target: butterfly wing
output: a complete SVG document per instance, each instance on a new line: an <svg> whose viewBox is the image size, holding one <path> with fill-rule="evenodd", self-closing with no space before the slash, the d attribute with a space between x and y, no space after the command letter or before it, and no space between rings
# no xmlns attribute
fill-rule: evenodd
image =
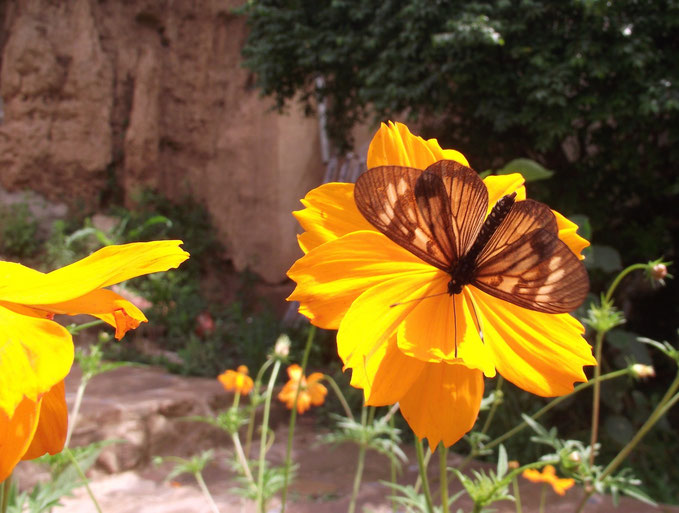
<svg viewBox="0 0 679 513"><path fill-rule="evenodd" d="M487 192L482 182L472 170L451 161L440 161L423 171L414 168L395 166L382 166L368 170L358 178L354 192L355 201L359 210L370 223L392 240L431 265L443 270L449 270L452 264L471 244L482 224L487 205Z"/></svg>
<svg viewBox="0 0 679 513"><path fill-rule="evenodd" d="M561 313L570 312L582 304L589 289L588 275L582 263L563 241L558 238L558 229L554 215L546 205L530 200L516 202L476 259L477 271L471 284L491 295L525 308L546 313Z"/></svg>

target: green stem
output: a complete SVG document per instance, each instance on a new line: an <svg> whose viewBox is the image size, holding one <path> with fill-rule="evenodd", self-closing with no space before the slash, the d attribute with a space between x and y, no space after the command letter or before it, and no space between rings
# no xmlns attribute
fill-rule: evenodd
<svg viewBox="0 0 679 513"><path fill-rule="evenodd" d="M393 490L395 490L397 473L396 464L394 454L390 459L390 481ZM395 421L393 415L388 414L384 417L388 417L388 421L390 428L390 437L392 442L395 443ZM396 495L392 493L391 498L391 503L392 513L396 513L397 509L396 500ZM399 405L397 402L395 406ZM390 408L390 412L392 411Z"/></svg>
<svg viewBox="0 0 679 513"><path fill-rule="evenodd" d="M203 478L201 472L194 472L194 476L202 492L210 506L211 511L214 513L220 513L220 512L210 492L209 491Z"/></svg>
<svg viewBox="0 0 679 513"><path fill-rule="evenodd" d="M443 513L448 513L449 511L448 487L447 464L447 460L448 448L441 442L438 447L439 451L440 481L441 506Z"/></svg>
<svg viewBox="0 0 679 513"><path fill-rule="evenodd" d="M416 437L415 444L420 475L420 477L426 502L427 512L432 513L434 511L432 498L428 481L427 472L423 451L423 445L422 440Z"/></svg>
<svg viewBox="0 0 679 513"><path fill-rule="evenodd" d="M257 502L257 509L258 513L265 513L264 494L264 476L265 466L266 444L268 430L268 426L272 395L273 395L273 389L281 364L280 360L276 359L274 365L267 387L265 395L265 403L261 428L260 449L258 471Z"/></svg>
<svg viewBox="0 0 679 513"><path fill-rule="evenodd" d="M12 477L11 473L0 485L0 513L6 513L9 504L11 485Z"/></svg>
<svg viewBox="0 0 679 513"><path fill-rule="evenodd" d="M68 330L71 335L74 335L86 329L100 325L105 323L101 320L95 320L75 326L70 326Z"/></svg>
<svg viewBox="0 0 679 513"><path fill-rule="evenodd" d="M621 271L616 277L606 293L605 298L609 302L615 290L624 277L628 275L632 271L640 269L644 269L648 266L645 264L634 264Z"/></svg>
<svg viewBox="0 0 679 513"><path fill-rule="evenodd" d="M103 513L89 485L89 481L80 467L77 461L70 450L65 446L64 451L76 470L78 474L83 481L83 484L95 508L98 513Z"/></svg>
<svg viewBox="0 0 679 513"><path fill-rule="evenodd" d="M501 401L498 398L504 381L502 376L498 376L495 392L496 394L495 399L492 404L488 415L484 423L481 433L485 434L490 426L495 413Z"/></svg>
<svg viewBox="0 0 679 513"><path fill-rule="evenodd" d="M330 385L344 410L345 414L349 419L353 421L354 417L348 404L341 390L334 379L325 373L324 378L328 383Z"/></svg>
<svg viewBox="0 0 679 513"><path fill-rule="evenodd" d="M255 485L255 482L248 464L239 436L237 431L231 434L232 439L236 452L237 458L240 463L244 473L247 478L251 484Z"/></svg>
<svg viewBox="0 0 679 513"><path fill-rule="evenodd" d="M289 471L291 463L291 455L293 440L295 426L297 414L297 405L299 396L301 389L301 382L296 389L292 411L291 412L286 450L284 470L284 479L281 497L281 513L285 512L289 479ZM316 326L311 325L307 339L302 359L302 376L305 375L310 351L316 331Z"/></svg>
<svg viewBox="0 0 679 513"><path fill-rule="evenodd" d="M246 458L249 458L254 432L255 419L257 407L251 400L250 409L250 415L246 437L245 452ZM254 382L254 392L253 397L257 396L259 393L262 378L266 370L273 364L274 360L268 358L259 370Z"/></svg>
<svg viewBox="0 0 679 513"><path fill-rule="evenodd" d="M69 444L77 421L83 398L85 390L89 380L84 374L78 387L72 412L69 419L67 430L67 434L64 447L65 448L69 447Z"/></svg>
<svg viewBox="0 0 679 513"><path fill-rule="evenodd" d="M601 361L603 341L605 335L605 331L600 331L596 333L595 352L595 359L597 364L594 368L594 383L592 413L589 462L590 466L594 464L595 452L595 447L598 437L599 418L600 408L600 394L601 384L600 380L601 372Z"/></svg>
<svg viewBox="0 0 679 513"><path fill-rule="evenodd" d="M556 406L573 395L595 384L595 378L589 381L576 386L571 393L555 398L537 412L529 417L536 420ZM528 426L527 422L523 421L512 429L484 446L487 449L491 449L513 436ZM597 382L601 382L620 377L629 374L630 370L626 368L598 377Z"/></svg>
<svg viewBox="0 0 679 513"><path fill-rule="evenodd" d="M539 508L539 513L544 513L545 500L546 500L547 485L548 484L544 483L543 484L541 492Z"/></svg>
<svg viewBox="0 0 679 513"><path fill-rule="evenodd" d="M514 496L515 498L516 509L516 513L522 513L522 506L520 494L520 491L518 483L518 480L515 476L512 480Z"/></svg>
<svg viewBox="0 0 679 513"><path fill-rule="evenodd" d="M419 493L419 490L422 485L422 477L421 473L419 473L414 486L414 491L416 494ZM431 451L427 451L424 458L424 464L425 472L428 467L432 455Z"/></svg>
<svg viewBox="0 0 679 513"><path fill-rule="evenodd" d="M353 484L352 493L347 513L354 513L359 489L361 484L365 458L366 448L365 431L368 421L368 407L363 406L361 413L362 437L359 447L357 466Z"/></svg>

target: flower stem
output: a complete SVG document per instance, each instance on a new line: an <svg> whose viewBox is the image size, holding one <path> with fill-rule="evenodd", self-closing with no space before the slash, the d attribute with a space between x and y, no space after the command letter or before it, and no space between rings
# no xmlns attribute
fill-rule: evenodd
<svg viewBox="0 0 679 513"><path fill-rule="evenodd" d="M512 480L513 490L515 498L516 509L516 513L522 513L522 506L519 487L518 480L515 476Z"/></svg>
<svg viewBox="0 0 679 513"><path fill-rule="evenodd" d="M207 501L210 506L211 511L214 513L220 513L220 512L210 492L209 491L203 478L201 472L197 471L194 472L194 476L203 494Z"/></svg>
<svg viewBox="0 0 679 513"><path fill-rule="evenodd" d="M64 447L64 451L76 470L78 474L83 481L83 484L95 508L98 513L102 513L102 511L95 496L94 495L89 485L89 480L85 475L71 451L68 447Z"/></svg>
<svg viewBox="0 0 679 513"><path fill-rule="evenodd" d="M250 415L246 437L245 452L246 458L249 457L254 431L256 411L256 405L251 401ZM252 397L256 397L259 392L262 378L264 373L273 362L273 359L267 359L259 370L254 382L254 392Z"/></svg>
<svg viewBox="0 0 679 513"><path fill-rule="evenodd" d="M393 411L393 406L385 416L388 420L388 423L390 427L390 435L391 441L395 443L395 421L392 413L391 415L389 414ZM397 472L395 458L389 458L390 462L390 482L392 486L392 489L395 489ZM396 513L397 509L395 493L391 497L391 503L392 513ZM394 406L398 406L397 402Z"/></svg>
<svg viewBox="0 0 679 513"><path fill-rule="evenodd" d="M448 513L449 511L447 466L447 461L448 449L441 441L438 448L439 449L440 483L441 505L442 513Z"/></svg>
<svg viewBox="0 0 679 513"><path fill-rule="evenodd" d="M248 464L239 436L237 431L231 434L232 439L238 460L240 464L247 479L248 479L254 486L255 482Z"/></svg>
<svg viewBox="0 0 679 513"><path fill-rule="evenodd" d="M64 449L68 447L78 418L79 412L86 387L89 381L89 376L84 374L78 387L72 413L71 413L68 424L67 430L67 434L64 446Z"/></svg>
<svg viewBox="0 0 679 513"><path fill-rule="evenodd" d="M69 326L68 330L71 335L74 335L86 329L100 325L105 323L101 320L94 320L89 322L74 326Z"/></svg>
<svg viewBox="0 0 679 513"><path fill-rule="evenodd" d="M6 513L9 504L11 485L12 477L11 473L0 485L0 513Z"/></svg>
<svg viewBox="0 0 679 513"><path fill-rule="evenodd" d="M341 390L334 379L325 373L324 378L332 388L341 404L347 417L348 418L353 421L354 417L348 404Z"/></svg>
<svg viewBox="0 0 679 513"><path fill-rule="evenodd" d="M499 396L504 381L502 376L498 376L495 393L496 395L494 400L492 404L488 415L484 423L481 433L485 434L490 426L495 413L500 403Z"/></svg>
<svg viewBox="0 0 679 513"><path fill-rule="evenodd" d="M257 509L258 513L265 513L264 494L264 479L265 467L266 445L269 418L273 389L281 364L280 360L276 359L270 377L265 394L265 403L261 431L258 473L257 498Z"/></svg>
<svg viewBox="0 0 679 513"><path fill-rule="evenodd" d="M616 277L606 293L605 298L609 302L615 290L624 277L634 270L643 269L647 268L647 264L634 264L621 271Z"/></svg>
<svg viewBox="0 0 679 513"><path fill-rule="evenodd" d="M603 341L605 335L605 331L600 331L596 333L595 352L595 357L597 364L594 368L594 385L593 396L592 413L589 462L591 466L594 464L595 452L594 448L598 438L599 417L600 409L600 394L601 384L600 380L601 372L601 361Z"/></svg>
<svg viewBox="0 0 679 513"><path fill-rule="evenodd" d="M427 510L428 513L433 513L434 510L432 498L428 481L425 461L422 440L416 437L415 442L418 464L423 491L425 498Z"/></svg>
<svg viewBox="0 0 679 513"><path fill-rule="evenodd" d="M291 413L289 425L284 468L283 485L281 496L281 513L285 513L289 480L289 471L291 463L291 455L293 440L295 426L297 414L297 405L300 392L302 387L298 385L296 388L293 406ZM311 325L308 335L302 359L301 370L302 377L305 375L311 346L316 332L316 326Z"/></svg>
<svg viewBox="0 0 679 513"><path fill-rule="evenodd" d="M350 502L348 508L347 513L354 513L355 509L356 501L360 487L364 465L366 449L365 431L368 421L368 410L369 408L364 405L361 412L361 423L363 430L363 436L359 448L357 465Z"/></svg>
<svg viewBox="0 0 679 513"><path fill-rule="evenodd" d="M539 513L544 513L544 509L547 492L547 484L543 483L541 491L539 509Z"/></svg>

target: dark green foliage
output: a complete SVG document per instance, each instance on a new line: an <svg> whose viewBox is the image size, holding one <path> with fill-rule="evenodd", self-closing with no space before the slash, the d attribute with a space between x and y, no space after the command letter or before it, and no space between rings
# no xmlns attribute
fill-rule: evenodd
<svg viewBox="0 0 679 513"><path fill-rule="evenodd" d="M508 0L462 2L339 0L329 2L257 0L245 4L251 31L243 53L264 94L274 96L280 108L298 93L310 110L318 95L328 99L329 130L336 141L346 144L349 128L369 115L381 121L405 113L420 120L424 136L437 137L444 147L459 148L479 171L524 155L539 160L557 172L549 187L537 189L553 207L566 212L588 214L600 243L613 243L632 259L670 253L672 231L676 234L675 206L679 198L679 63L679 1L640 0L635 2ZM319 89L316 77L324 78Z"/></svg>
<svg viewBox="0 0 679 513"><path fill-rule="evenodd" d="M18 204L3 206L0 210L0 251L5 257L20 258L26 258L31 257L36 253L40 246L40 242L38 238L38 221L24 202Z"/></svg>

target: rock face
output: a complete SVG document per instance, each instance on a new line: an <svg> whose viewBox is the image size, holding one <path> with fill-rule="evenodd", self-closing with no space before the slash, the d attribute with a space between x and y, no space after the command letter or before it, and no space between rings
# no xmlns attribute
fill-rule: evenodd
<svg viewBox="0 0 679 513"><path fill-rule="evenodd" d="M0 129L0 184L9 190L32 189L52 200L64 201L72 207L95 209L109 196L121 197L132 207L140 189L148 187L178 201L189 194L206 206L237 270L248 267L270 282L283 281L285 270L299 254L295 238L297 226L289 211L299 208L299 199L311 188L319 184L323 175L317 122L294 110L285 116L271 112L271 103L259 97L250 73L242 67L240 52L247 30L244 19L233 12L241 0L54 1L48 0L12 0L0 4L0 95L5 109Z"/></svg>

